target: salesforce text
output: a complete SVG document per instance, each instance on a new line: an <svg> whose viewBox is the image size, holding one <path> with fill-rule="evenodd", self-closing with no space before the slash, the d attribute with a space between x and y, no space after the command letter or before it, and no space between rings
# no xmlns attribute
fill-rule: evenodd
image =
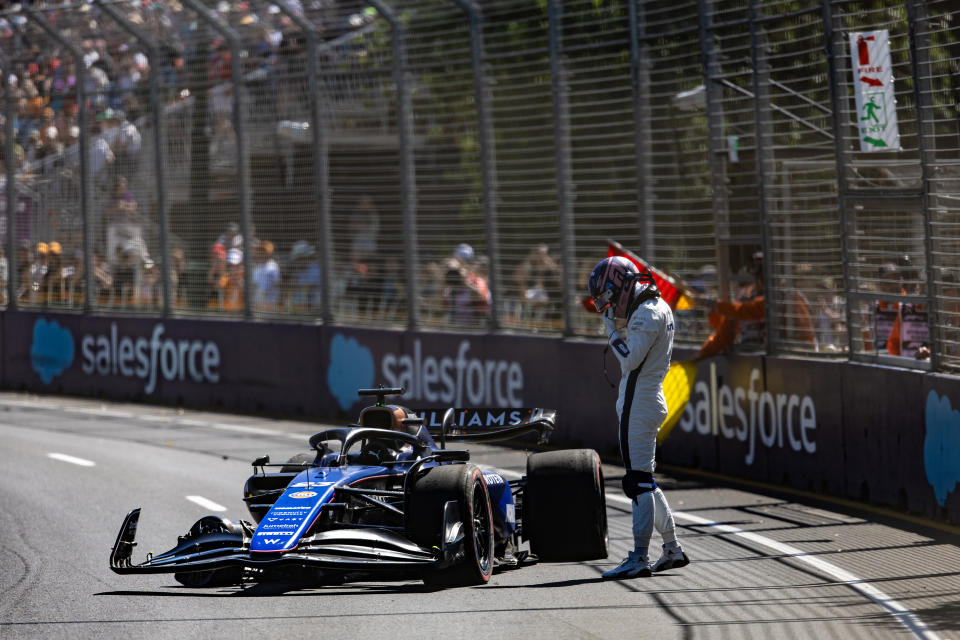
<svg viewBox="0 0 960 640"><path fill-rule="evenodd" d="M768 448L778 447L783 448L785 440L793 451L812 454L816 452L815 430L816 426L816 409L811 396L803 396L758 392L760 373L759 369L752 369L747 391L740 387L732 389L726 385L717 388L715 370L711 368L711 384L700 381L694 386L694 393L679 423L680 428L688 433L694 430L703 435L721 435L727 439L735 438L743 443L749 440L748 452L745 458L746 465L752 465L756 456L756 435L758 431L763 445ZM749 419L745 410L744 399L749 401Z"/></svg>
<svg viewBox="0 0 960 640"><path fill-rule="evenodd" d="M382 373L389 386L402 386L407 390L406 397L460 406L464 405L464 399L471 405L522 406L523 372L519 363L515 361L468 359L466 355L471 343L465 339L459 343L457 358L444 357L438 359L432 356L422 357L421 342L418 338L414 343L414 355L385 354L382 361Z"/></svg>
<svg viewBox="0 0 960 640"><path fill-rule="evenodd" d="M163 338L164 326L159 323L154 326L151 338L123 336L119 337L116 323L111 323L110 336L85 334L81 341L82 369L85 374L118 375L148 380L144 390L149 395L156 389L158 370L165 380L169 381L190 379L198 383L217 383L219 379L220 352L215 342L194 340Z"/></svg>

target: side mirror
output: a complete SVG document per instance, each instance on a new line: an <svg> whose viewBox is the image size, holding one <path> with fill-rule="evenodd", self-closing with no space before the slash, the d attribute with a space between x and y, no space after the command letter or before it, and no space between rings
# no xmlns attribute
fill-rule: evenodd
<svg viewBox="0 0 960 640"><path fill-rule="evenodd" d="M455 425L455 411L452 407L447 409L443 417L440 436L441 440L441 449L446 449L446 433Z"/></svg>
<svg viewBox="0 0 960 640"><path fill-rule="evenodd" d="M265 455L257 458L252 462L252 467L261 467L261 471L263 474L263 469L262 467L270 462L270 455Z"/></svg>

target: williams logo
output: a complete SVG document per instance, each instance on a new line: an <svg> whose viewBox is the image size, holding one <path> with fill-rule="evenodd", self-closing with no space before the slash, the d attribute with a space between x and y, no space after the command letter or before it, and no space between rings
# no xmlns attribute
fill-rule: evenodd
<svg viewBox="0 0 960 640"><path fill-rule="evenodd" d="M55 321L48 321L40 317L34 324L30 359L32 368L40 377L45 384L51 383L53 379L63 373L73 362L75 353L74 340L69 330L61 326Z"/></svg>

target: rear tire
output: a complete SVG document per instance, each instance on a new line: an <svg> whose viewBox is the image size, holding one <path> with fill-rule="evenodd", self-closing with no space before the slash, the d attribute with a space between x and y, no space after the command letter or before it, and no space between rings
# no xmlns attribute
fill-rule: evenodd
<svg viewBox="0 0 960 640"><path fill-rule="evenodd" d="M575 449L532 454L527 461L527 473L522 506L522 528L524 537L530 541L531 551L542 560L565 561L581 561L607 558L608 535L603 475L598 454L593 449Z"/></svg>
<svg viewBox="0 0 960 640"><path fill-rule="evenodd" d="M481 470L473 464L452 464L430 468L420 478L410 480L412 484L405 508L407 537L418 545L429 548L442 546L444 505L449 501L456 501L463 527L463 556L459 562L447 568L430 572L423 576L424 583L430 586L456 587L487 584L492 574L494 553L494 523L489 493Z"/></svg>

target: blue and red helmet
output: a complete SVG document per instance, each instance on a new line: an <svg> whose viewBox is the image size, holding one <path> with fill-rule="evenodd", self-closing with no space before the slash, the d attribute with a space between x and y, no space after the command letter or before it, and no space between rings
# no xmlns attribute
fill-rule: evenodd
<svg viewBox="0 0 960 640"><path fill-rule="evenodd" d="M640 273L634 264L626 258L618 256L605 258L594 267L589 279L589 291L597 311L603 313L607 308L612 308L615 317L625 318L633 287Z"/></svg>

